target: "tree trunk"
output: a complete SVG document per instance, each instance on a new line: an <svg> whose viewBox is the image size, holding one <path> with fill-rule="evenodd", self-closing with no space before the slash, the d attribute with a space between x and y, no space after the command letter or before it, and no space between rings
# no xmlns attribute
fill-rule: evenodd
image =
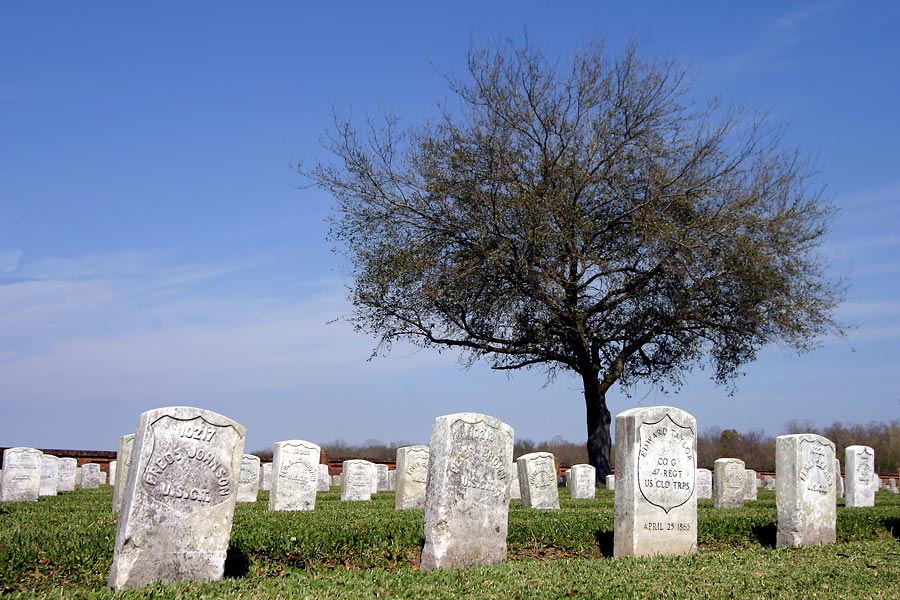
<svg viewBox="0 0 900 600"><path fill-rule="evenodd" d="M610 428L611 416L606 403L605 393L601 389L597 373L582 373L587 417L587 429L588 437L586 445L590 464L596 468L596 481L598 485L605 485L606 476L612 473L610 460L611 444Z"/></svg>

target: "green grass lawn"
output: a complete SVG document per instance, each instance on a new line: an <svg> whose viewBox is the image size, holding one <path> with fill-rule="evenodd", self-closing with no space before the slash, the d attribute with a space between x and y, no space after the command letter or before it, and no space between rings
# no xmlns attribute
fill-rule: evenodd
<svg viewBox="0 0 900 600"><path fill-rule="evenodd" d="M736 510L714 510L711 501L700 501L698 520L699 554L672 558L612 559L613 513L612 492L599 490L597 500L571 500L561 489L561 511L529 511L512 501L509 526L509 562L500 565L426 572L416 570L423 541L422 511L394 511L392 493L380 493L370 503L342 503L336 490L319 496L315 512L267 513L265 492L254 505L237 505L225 581L203 584L175 584L117 593L104 589L112 558L116 518L111 512L111 487L98 490L81 490L33 503L0 503L0 592L14 597L67 598L499 598L900 598L900 497L879 491L874 508L857 509L838 508L837 545L786 550L774 549L776 519L774 493L760 489L759 500Z"/></svg>

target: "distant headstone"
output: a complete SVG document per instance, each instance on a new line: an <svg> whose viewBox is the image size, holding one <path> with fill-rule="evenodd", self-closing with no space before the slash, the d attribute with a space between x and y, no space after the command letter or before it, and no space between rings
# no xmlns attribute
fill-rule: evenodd
<svg viewBox="0 0 900 600"><path fill-rule="evenodd" d="M611 474L606 476L605 481L606 489L614 491L615 489L615 474Z"/></svg>
<svg viewBox="0 0 900 600"><path fill-rule="evenodd" d="M757 475L755 470L745 469L744 474L745 478L744 493L744 501L756 501L758 497L757 488Z"/></svg>
<svg viewBox="0 0 900 600"><path fill-rule="evenodd" d="M243 454L241 462L239 481L237 491L236 502L241 503L255 503L258 497L261 461L259 457L249 454Z"/></svg>
<svg viewBox="0 0 900 600"><path fill-rule="evenodd" d="M374 464L368 461L358 459L348 460L342 462L341 485L341 501L370 501L372 496L373 483L376 479L376 469Z"/></svg>
<svg viewBox="0 0 900 600"><path fill-rule="evenodd" d="M109 485L115 486L116 480L117 466L117 462L118 461L114 460L109 463L108 468L108 479Z"/></svg>
<svg viewBox="0 0 900 600"><path fill-rule="evenodd" d="M567 489L571 492L571 477L572 469L570 468L565 471L562 477L563 482Z"/></svg>
<svg viewBox="0 0 900 600"><path fill-rule="evenodd" d="M260 490L267 491L271 491L272 471L272 463L264 463L261 465L260 486Z"/></svg>
<svg viewBox="0 0 900 600"><path fill-rule="evenodd" d="M132 450L132 458L119 517L112 565L108 585L116 590L143 586L156 581L209 581L222 579L231 530L245 439L245 428L231 419L211 411L189 407L165 407L141 413Z"/></svg>
<svg viewBox="0 0 900 600"><path fill-rule="evenodd" d="M49 454L42 454L42 461L41 480L39 490L39 496L56 496L57 492L59 471L59 458Z"/></svg>
<svg viewBox="0 0 900 600"><path fill-rule="evenodd" d="M875 471L874 451L870 446L856 445L846 446L845 453L846 483L845 494L845 507L865 507L874 506L875 500L875 492L880 488L880 480Z"/></svg>
<svg viewBox="0 0 900 600"><path fill-rule="evenodd" d="M396 464L395 509L399 510L412 509L424 509L429 459L429 447L421 445L399 447L396 452Z"/></svg>
<svg viewBox="0 0 900 600"><path fill-rule="evenodd" d="M744 502L745 480L745 466L743 461L733 458L719 458L714 463L714 508L739 508L743 506Z"/></svg>
<svg viewBox="0 0 900 600"><path fill-rule="evenodd" d="M129 470L132 462L132 451L135 438L135 434L128 434L119 437L117 447L117 465L116 476L114 480L113 501L112 511L116 514L120 512Z"/></svg>
<svg viewBox="0 0 900 600"><path fill-rule="evenodd" d="M616 456L614 557L689 554L697 551L696 438L696 419L686 411L667 406L630 409L618 414L615 420L615 448Z"/></svg>
<svg viewBox="0 0 900 600"><path fill-rule="evenodd" d="M521 456L516 460L521 490L522 508L559 510L559 501L554 454L547 452L536 452Z"/></svg>
<svg viewBox="0 0 900 600"><path fill-rule="evenodd" d="M712 499L713 495L713 482L712 473L709 469L699 468L696 471L696 479L697 499Z"/></svg>
<svg viewBox="0 0 900 600"><path fill-rule="evenodd" d="M396 470L388 470L389 491L396 491Z"/></svg>
<svg viewBox="0 0 900 600"><path fill-rule="evenodd" d="M420 564L421 569L443 568L479 564L491 564L506 560L509 500L510 474L513 452L513 428L494 417L476 413L458 413L435 418L431 433L429 470L425 509L425 541Z"/></svg>
<svg viewBox="0 0 900 600"><path fill-rule="evenodd" d="M321 449L317 444L303 440L289 440L274 443L274 449L272 483L268 505L269 511L295 511L314 510L318 483Z"/></svg>
<svg viewBox="0 0 900 600"><path fill-rule="evenodd" d="M776 547L785 547L830 544L836 541L836 491L834 465L835 445L824 437L813 434L780 435L776 440L776 500L777 524Z"/></svg>
<svg viewBox="0 0 900 600"><path fill-rule="evenodd" d="M317 491L322 492L328 492L330 489L331 478L330 480L329 468L327 464L319 464L318 466Z"/></svg>
<svg viewBox="0 0 900 600"><path fill-rule="evenodd" d="M75 473L77 465L77 460L74 458L64 457L66 458L60 458L59 465L59 471L58 492L67 492L74 491L75 487Z"/></svg>
<svg viewBox="0 0 900 600"><path fill-rule="evenodd" d="M380 492L389 491L388 470L388 466L385 464L376 464L377 490L375 491Z"/></svg>
<svg viewBox="0 0 900 600"><path fill-rule="evenodd" d="M26 447L13 447L5 450L3 456L3 467L2 480L0 480L0 501L6 502L25 501L36 501L39 497L42 469L42 452L34 448Z"/></svg>
<svg viewBox="0 0 900 600"><path fill-rule="evenodd" d="M101 470L99 474L99 481L100 485L104 485L108 484L108 474L105 472Z"/></svg>
<svg viewBox="0 0 900 600"><path fill-rule="evenodd" d="M521 486L518 473L518 467L515 462L511 464L509 471L509 490L510 500L521 500Z"/></svg>
<svg viewBox="0 0 900 600"><path fill-rule="evenodd" d="M332 476L331 481L331 485L333 486L340 487L341 483L341 474L337 474Z"/></svg>
<svg viewBox="0 0 900 600"><path fill-rule="evenodd" d="M836 496L838 498L844 498L844 481L841 475L841 469L840 460L836 457L834 462L835 470Z"/></svg>
<svg viewBox="0 0 900 600"><path fill-rule="evenodd" d="M596 468L589 464L575 464L570 470L570 476L571 484L569 488L570 497L574 499L594 499L596 496Z"/></svg>
<svg viewBox="0 0 900 600"><path fill-rule="evenodd" d="M100 465L96 463L87 463L81 466L82 474L82 489L98 489L102 482Z"/></svg>

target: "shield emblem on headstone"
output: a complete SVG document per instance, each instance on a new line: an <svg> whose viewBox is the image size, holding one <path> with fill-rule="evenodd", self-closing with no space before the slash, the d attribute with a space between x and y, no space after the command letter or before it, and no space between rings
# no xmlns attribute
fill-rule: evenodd
<svg viewBox="0 0 900 600"><path fill-rule="evenodd" d="M638 473L638 484L641 494L650 504L660 507L667 513L671 510L686 503L694 493L695 485L694 432L691 428L679 425L667 414L657 422L641 424L639 428Z"/></svg>
<svg viewBox="0 0 900 600"><path fill-rule="evenodd" d="M141 483L144 490L154 500L180 512L192 512L212 507L227 501L236 491L231 462L240 437L233 427L213 424L200 416L187 420L164 416L149 425L148 437L151 441L152 449L141 474Z"/></svg>

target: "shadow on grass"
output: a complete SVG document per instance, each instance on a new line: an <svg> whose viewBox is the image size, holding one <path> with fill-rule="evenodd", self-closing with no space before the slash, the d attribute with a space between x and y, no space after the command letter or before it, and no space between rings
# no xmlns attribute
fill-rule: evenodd
<svg viewBox="0 0 900 600"><path fill-rule="evenodd" d="M230 547L227 551L224 567L224 578L238 578L246 576L249 572L250 564L249 560L246 554L237 548Z"/></svg>
<svg viewBox="0 0 900 600"><path fill-rule="evenodd" d="M595 539L603 556L606 557L612 557L614 553L614 531L610 530L609 531L597 530L594 534Z"/></svg>
<svg viewBox="0 0 900 600"><path fill-rule="evenodd" d="M882 519L882 523L886 530L890 532L893 537L900 540L900 518L892 517Z"/></svg>
<svg viewBox="0 0 900 600"><path fill-rule="evenodd" d="M760 544L765 547L772 548L776 548L777 532L777 525L769 523L771 524L753 526L751 530L754 536Z"/></svg>

